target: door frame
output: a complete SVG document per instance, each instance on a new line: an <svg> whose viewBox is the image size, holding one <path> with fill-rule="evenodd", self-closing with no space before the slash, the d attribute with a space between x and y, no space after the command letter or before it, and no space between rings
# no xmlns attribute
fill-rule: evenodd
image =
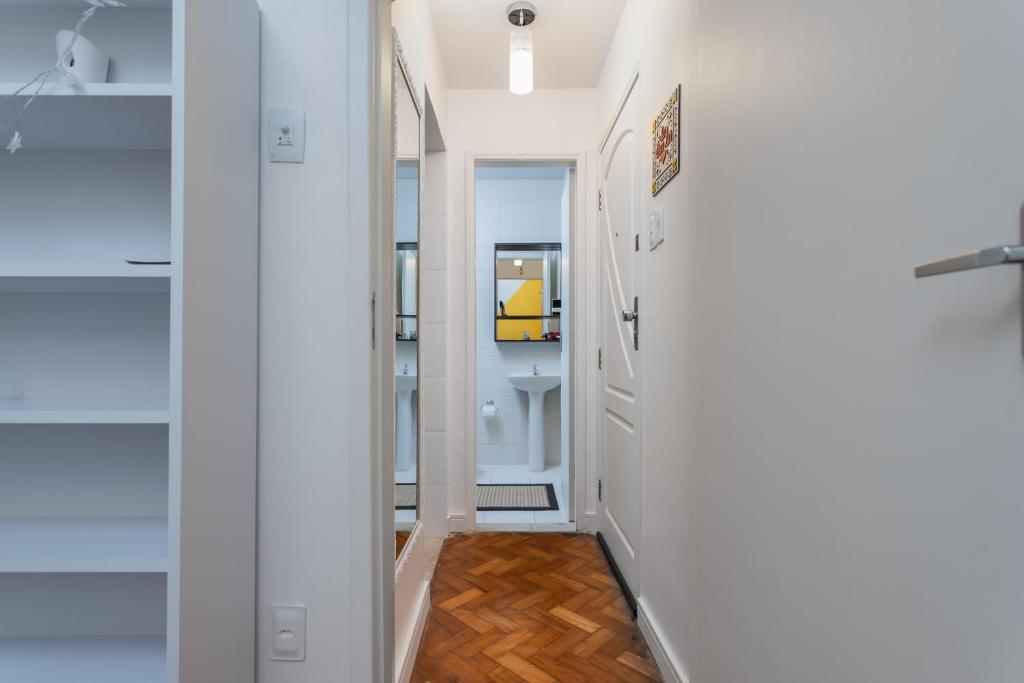
<svg viewBox="0 0 1024 683"><path fill-rule="evenodd" d="M643 93L641 72L639 62L633 68L611 117L599 141L597 161L597 184L600 192L602 187L603 165L603 155L630 97L638 97L641 117L639 130L643 132ZM605 524L615 524L608 515L606 502L603 498L598 501L598 517L595 530L598 534L604 552L609 562L632 611L636 613L636 600L641 596L641 585L628 586L604 540L600 537ZM638 365L641 376L639 393L640 401L638 425L638 454L641 470L641 496L643 495L645 454L644 432L645 418L645 386L643 381L646 367L645 345L641 334ZM639 251L640 257L636 265L640 269L638 289L641 305L641 332L643 328L643 312L646 299L646 265L649 249L645 246ZM606 478L607 460L602 426L597 431L597 471L595 478ZM637 200L641 211L638 228L643 231L643 219L647 212L649 198L643 190L645 184L640 182L641 193ZM603 369L598 371L596 380L598 384L597 412L603 411ZM603 274L605 239L598 239L598 262L599 276ZM638 583L643 583L642 550L635 557ZM641 545L644 540L645 521L641 506L640 527ZM603 316L606 312L598 311L598 325L603 334ZM596 296L599 310L601 297L600 293ZM597 230L601 230L601 220L599 216ZM597 342L600 347L604 340L598 338Z"/></svg>
<svg viewBox="0 0 1024 683"><path fill-rule="evenodd" d="M571 293L568 321L569 327L570 419L569 448L573 469L574 526L578 531L589 530L595 515L585 515L587 495L580 495L596 489L596 470L587 467L586 409L589 405L588 384L595 386L596 363L588 366L588 343L577 343L577 329L586 329L589 309L586 282L593 282L596 274L588 257L588 189L591 172L589 155L585 150L561 153L527 154L512 152L471 152L465 154L465 221L466 225L464 291L472 294L472 304L466 306L465 331L467 338L464 372L466 402L465 407L465 518L457 531L473 531L476 527L477 492L476 487L476 417L477 407L476 384L476 254L475 171L478 163L541 164L562 164L576 168L573 220L569 230L569 255L568 280Z"/></svg>

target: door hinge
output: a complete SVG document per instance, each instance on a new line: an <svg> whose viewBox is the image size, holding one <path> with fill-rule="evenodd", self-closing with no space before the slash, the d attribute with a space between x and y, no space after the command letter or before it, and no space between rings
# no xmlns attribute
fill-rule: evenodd
<svg viewBox="0 0 1024 683"><path fill-rule="evenodd" d="M601 211L603 210L603 192L599 190L598 197L598 210Z"/></svg>
<svg viewBox="0 0 1024 683"><path fill-rule="evenodd" d="M603 480L599 479L598 484L598 500L601 501L603 500L602 481Z"/></svg>
<svg viewBox="0 0 1024 683"><path fill-rule="evenodd" d="M602 353L603 353L601 348L599 348L598 351L598 369L602 369L603 367L603 357Z"/></svg>
<svg viewBox="0 0 1024 683"><path fill-rule="evenodd" d="M375 351L376 345L376 294L374 291L371 296L371 304L370 308L371 322L371 349Z"/></svg>
<svg viewBox="0 0 1024 683"><path fill-rule="evenodd" d="M639 234L635 234L634 239L634 244L636 253L637 251L638 253L640 249L639 242Z"/></svg>

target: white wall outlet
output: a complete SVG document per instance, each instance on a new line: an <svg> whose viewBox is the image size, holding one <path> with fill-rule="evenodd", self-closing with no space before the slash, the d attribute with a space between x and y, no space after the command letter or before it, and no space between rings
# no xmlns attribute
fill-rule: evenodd
<svg viewBox="0 0 1024 683"><path fill-rule="evenodd" d="M271 108L268 113L267 132L267 147L269 151L269 161L274 162L302 163L304 159L304 145L305 131L304 110L296 107Z"/></svg>
<svg viewBox="0 0 1024 683"><path fill-rule="evenodd" d="M305 660L306 626L306 605L293 605L273 604L271 608L271 620L272 634L270 660L283 661L301 661Z"/></svg>
<svg viewBox="0 0 1024 683"><path fill-rule="evenodd" d="M648 228L649 250L653 251L665 240L664 212L664 208L659 208L650 213L648 220Z"/></svg>

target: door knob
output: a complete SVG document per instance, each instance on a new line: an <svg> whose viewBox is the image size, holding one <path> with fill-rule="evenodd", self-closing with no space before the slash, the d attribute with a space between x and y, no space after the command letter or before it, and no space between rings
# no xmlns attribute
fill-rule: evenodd
<svg viewBox="0 0 1024 683"><path fill-rule="evenodd" d="M633 335L634 349L639 351L639 306L638 297L634 297L633 310L622 310L622 321L628 323L632 323L633 329Z"/></svg>

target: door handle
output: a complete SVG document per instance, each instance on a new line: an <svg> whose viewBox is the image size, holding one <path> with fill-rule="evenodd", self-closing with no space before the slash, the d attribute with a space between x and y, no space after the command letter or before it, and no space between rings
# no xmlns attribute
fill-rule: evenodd
<svg viewBox="0 0 1024 683"><path fill-rule="evenodd" d="M959 256L921 265L915 268L915 277L920 278L961 271L1007 264L1024 264L1024 245L1004 245L972 252Z"/></svg>
<svg viewBox="0 0 1024 683"><path fill-rule="evenodd" d="M639 321L640 312L639 314L638 296L634 296L633 310L622 310L622 321L628 323L632 323L633 327L633 335L634 349L639 351L639 339L638 335Z"/></svg>

